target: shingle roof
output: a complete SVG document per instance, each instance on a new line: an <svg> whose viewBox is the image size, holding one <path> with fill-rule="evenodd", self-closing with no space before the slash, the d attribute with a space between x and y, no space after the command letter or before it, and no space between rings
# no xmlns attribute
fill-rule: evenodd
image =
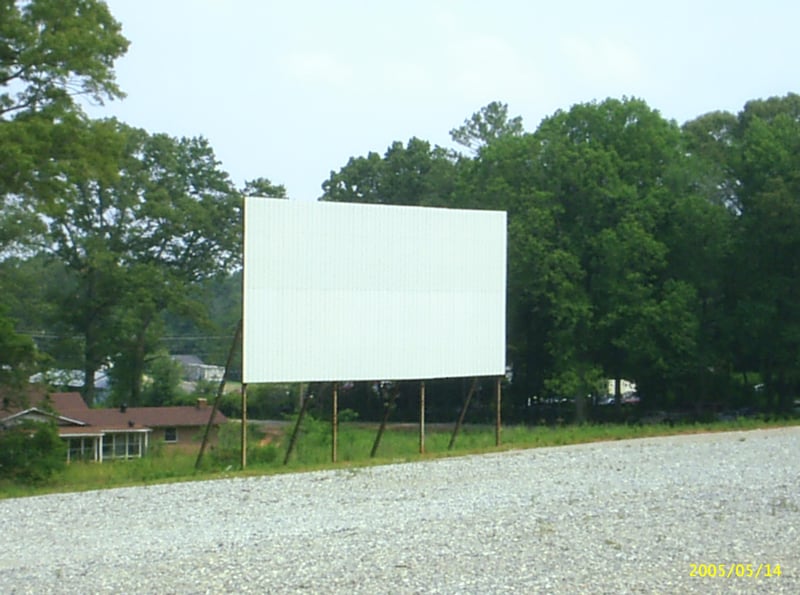
<svg viewBox="0 0 800 595"><path fill-rule="evenodd" d="M130 407L95 409L89 409L79 393L75 392L53 393L49 395L35 394L30 395L30 408L41 409L47 402L60 416L86 423L85 427L62 427L58 429L62 435L79 433L84 434L101 431L127 431L144 430L148 428L171 427L204 426L208 423L212 408L203 402L195 406L139 407ZM216 425L227 422L227 416L216 410L213 422ZM22 410L18 407L16 411L3 411L0 418L5 418Z"/></svg>
<svg viewBox="0 0 800 595"><path fill-rule="evenodd" d="M166 407L128 407L124 411L120 408L112 409L88 409L81 413L78 418L94 426L124 426L131 423L136 426L153 427L200 426L205 426L208 422L212 408L208 406L170 406ZM214 420L215 424L223 423L228 420L221 412L217 411ZM72 416L77 417L73 412Z"/></svg>
<svg viewBox="0 0 800 595"><path fill-rule="evenodd" d="M65 393L54 393L50 395L50 401L54 409L63 415L70 417L67 413L77 414L90 410L79 393L75 392L67 392Z"/></svg>
<svg viewBox="0 0 800 595"><path fill-rule="evenodd" d="M42 410L50 408L67 417L71 417L70 413L75 414L90 410L79 393L75 392L59 393L49 393L42 387L37 385L31 387L23 398L18 398L7 402L4 400L0 413L0 418L32 408Z"/></svg>
<svg viewBox="0 0 800 595"><path fill-rule="evenodd" d="M40 385L31 385L22 391L12 391L6 387L0 387L0 418L19 412L33 406L41 400L46 394L46 388Z"/></svg>

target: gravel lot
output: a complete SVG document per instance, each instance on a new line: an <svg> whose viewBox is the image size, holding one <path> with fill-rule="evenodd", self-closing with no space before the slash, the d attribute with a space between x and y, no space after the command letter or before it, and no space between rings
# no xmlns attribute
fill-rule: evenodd
<svg viewBox="0 0 800 595"><path fill-rule="evenodd" d="M0 593L340 593L582 593L800 593L800 427L785 429L635 440L521 451L370 468L108 490L0 501L3 540L0 549ZM761 565L780 565L781 576L742 578L727 578L691 578L692 564L751 564L754 575Z"/></svg>

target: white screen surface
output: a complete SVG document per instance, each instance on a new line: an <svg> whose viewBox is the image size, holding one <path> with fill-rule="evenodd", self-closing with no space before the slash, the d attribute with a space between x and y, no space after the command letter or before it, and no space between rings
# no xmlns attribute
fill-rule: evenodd
<svg viewBox="0 0 800 595"><path fill-rule="evenodd" d="M247 198L245 204L243 379L244 383L419 379L505 374L506 212Z"/></svg>

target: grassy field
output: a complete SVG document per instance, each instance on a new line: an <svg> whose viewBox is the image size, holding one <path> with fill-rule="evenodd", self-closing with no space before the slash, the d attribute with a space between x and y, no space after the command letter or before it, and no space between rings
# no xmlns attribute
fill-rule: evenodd
<svg viewBox="0 0 800 595"><path fill-rule="evenodd" d="M705 424L649 425L592 424L569 426L504 426L502 430L502 446L495 446L494 426L467 426L462 429L452 451L448 449L452 428L438 425L428 427L425 440L426 454L419 454L419 434L415 425L392 425L384 434L375 458L369 457L376 435L377 425L348 422L339 425L338 464L331 463L331 431L328 423L307 418L288 464L283 464L290 426L269 433L257 424L250 425L247 470L239 470L239 425L232 422L221 435L219 444L204 457L202 468L195 472L196 454L179 453L157 448L144 459L98 463L72 463L47 483L36 485L22 485L0 481L0 498L28 496L48 493L78 491L157 483L211 479L403 462L497 451L692 433L743 430L800 425L800 419L777 420L743 419Z"/></svg>

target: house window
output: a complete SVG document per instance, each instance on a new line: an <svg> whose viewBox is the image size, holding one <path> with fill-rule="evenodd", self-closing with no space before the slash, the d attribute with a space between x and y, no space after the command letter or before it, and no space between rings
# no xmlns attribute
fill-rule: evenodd
<svg viewBox="0 0 800 595"><path fill-rule="evenodd" d="M113 450L114 434L106 434L102 440L102 455L103 459L109 459L113 458Z"/></svg>
<svg viewBox="0 0 800 595"><path fill-rule="evenodd" d="M94 438L82 438L69 438L69 445L68 460L70 461L85 460L94 460Z"/></svg>
<svg viewBox="0 0 800 595"><path fill-rule="evenodd" d="M166 443L177 443L178 439L177 427L169 427L164 429L164 439Z"/></svg>
<svg viewBox="0 0 800 595"><path fill-rule="evenodd" d="M145 455L144 441L144 437L141 433L135 432L129 433L110 433L105 435L103 439L103 459L120 459L139 458Z"/></svg>
<svg viewBox="0 0 800 595"><path fill-rule="evenodd" d="M128 436L128 447L127 458L140 458L142 455L141 442L142 434L134 433L130 433Z"/></svg>
<svg viewBox="0 0 800 595"><path fill-rule="evenodd" d="M127 443L125 434L119 435L114 435L114 443L113 458L126 458L127 454Z"/></svg>

